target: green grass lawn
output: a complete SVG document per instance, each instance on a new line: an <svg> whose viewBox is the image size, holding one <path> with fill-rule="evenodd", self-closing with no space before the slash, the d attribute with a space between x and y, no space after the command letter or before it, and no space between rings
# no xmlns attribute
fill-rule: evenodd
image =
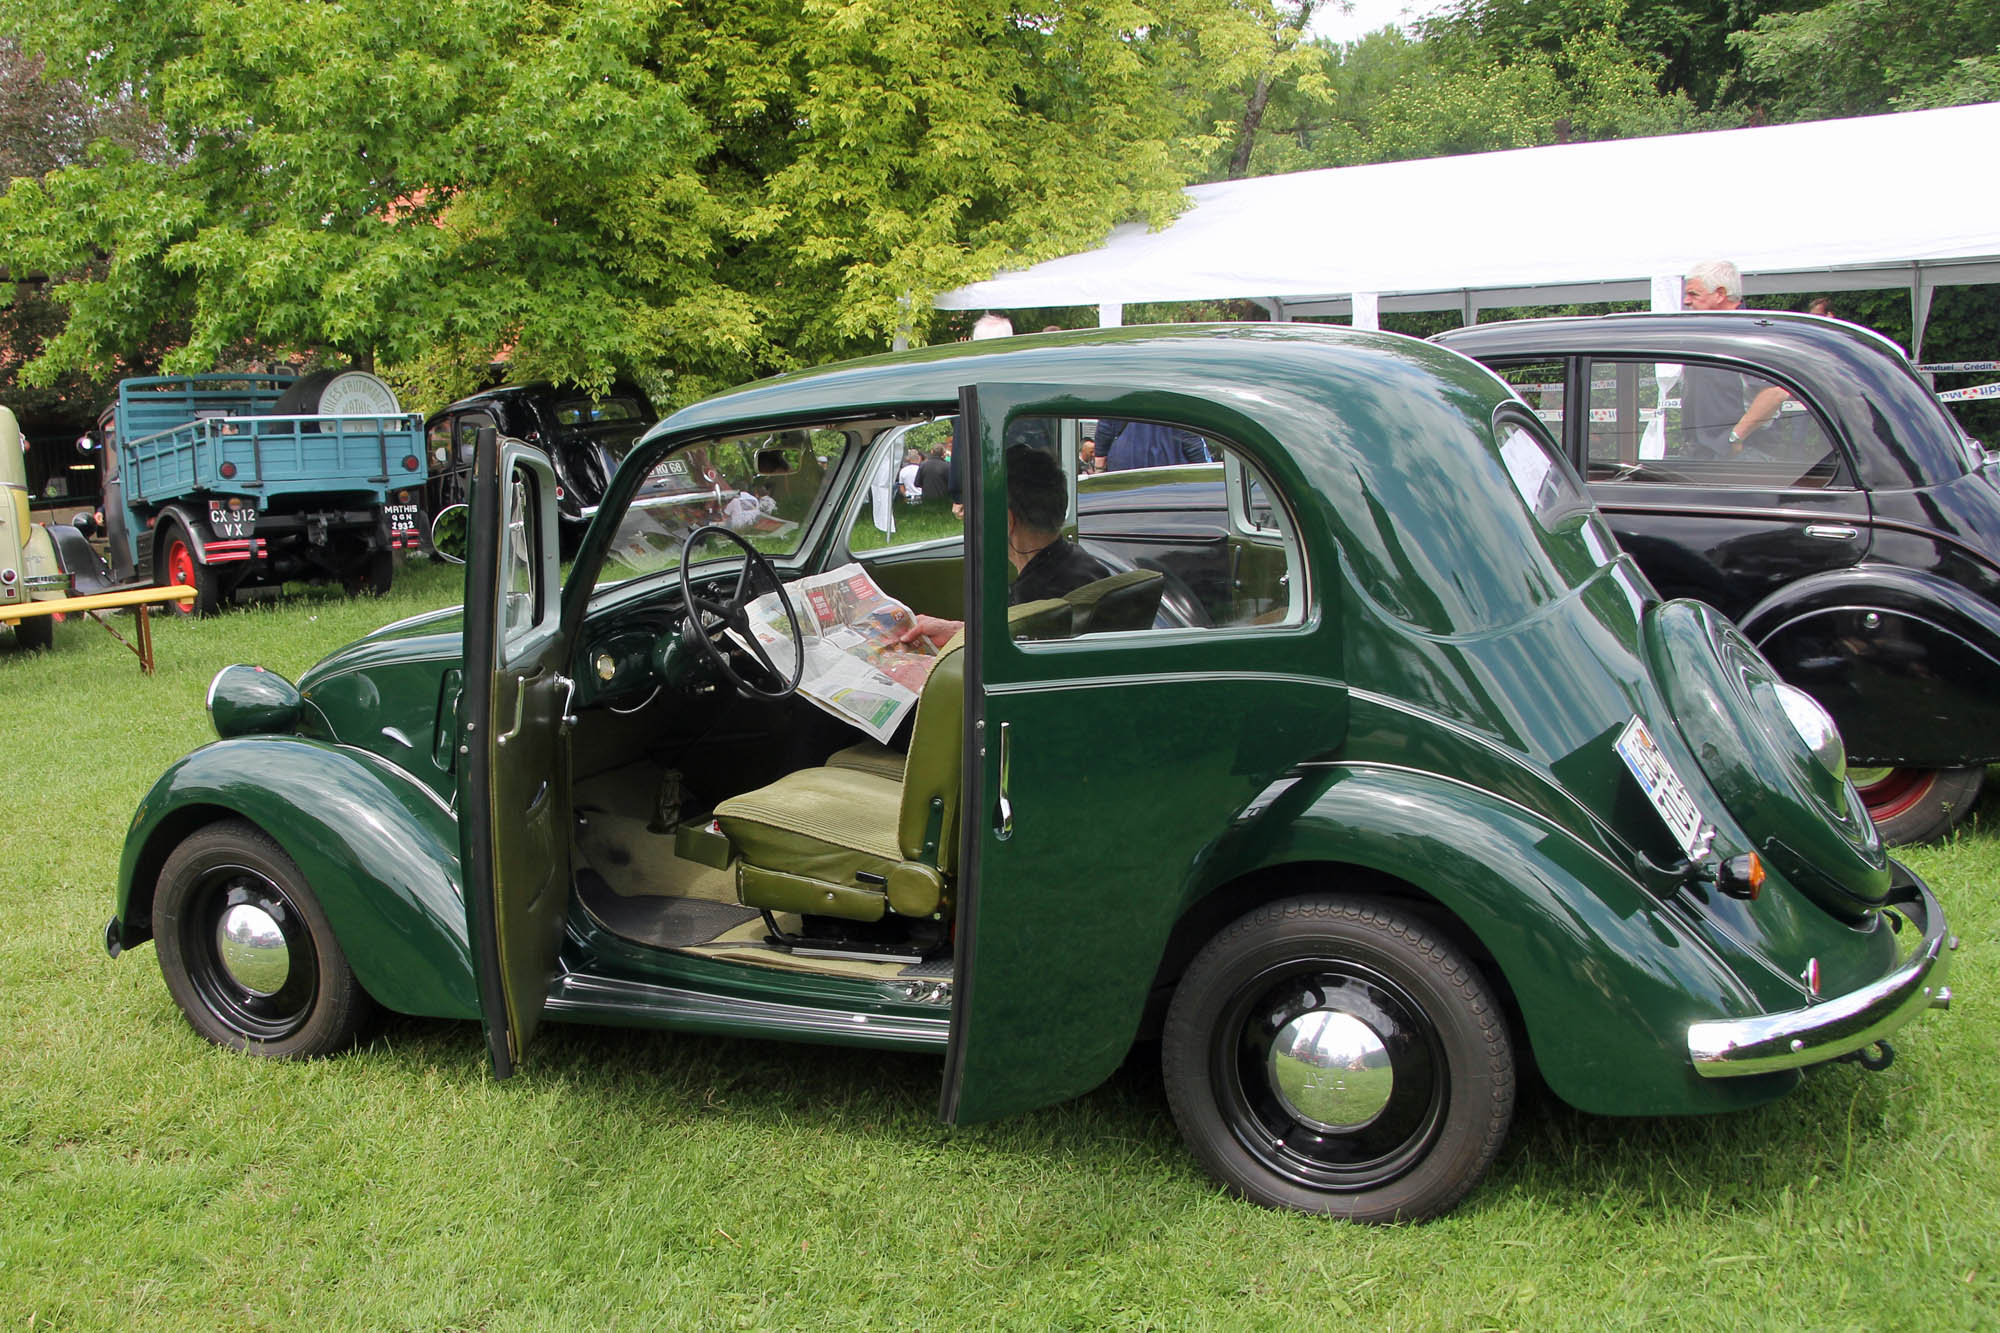
<svg viewBox="0 0 2000 1333"><path fill-rule="evenodd" d="M201 698L215 669L255 661L293 677L326 651L384 621L457 601L460 571L417 562L383 602L309 593L202 622L164 620L153 678L97 627L65 622L49 654L0 649L6 794L0 884L0 1328L232 1328L919 1327L1250 1329L1749 1327L1963 1329L2000 1326L2000 1028L1990 964L2000 930L2000 836L1982 829L1906 858L1937 885L1959 935L1953 1011L1920 1021L1885 1074L1838 1065L1765 1110L1706 1120L1600 1120L1531 1097L1487 1183L1452 1216L1425 1227L1364 1229L1264 1211L1223 1198L1179 1146L1147 1052L1100 1090L1072 1103L989 1126L952 1130L935 1122L940 1060L618 1030L547 1029L516 1080L494 1083L474 1025L392 1020L365 1049L328 1061L279 1065L224 1052L194 1037L167 996L151 945L111 961L101 948L124 826L163 766L208 738Z"/></svg>

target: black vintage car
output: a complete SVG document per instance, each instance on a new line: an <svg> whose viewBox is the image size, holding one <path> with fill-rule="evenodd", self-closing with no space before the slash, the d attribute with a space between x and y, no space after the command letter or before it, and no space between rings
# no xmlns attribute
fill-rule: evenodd
<svg viewBox="0 0 2000 1333"><path fill-rule="evenodd" d="M1913 842L1940 836L1968 813L2000 748L2000 491L1986 452L1966 435L1895 344L1860 326L1810 316L1736 311L1517 321L1457 329L1433 340L1494 368L1556 432L1618 538L1664 596L1706 600L1734 619L1783 676L1826 706L1846 740L1850 772L1887 842Z"/></svg>
<svg viewBox="0 0 2000 1333"><path fill-rule="evenodd" d="M430 472L426 511L432 521L467 497L474 438L481 427L494 427L501 435L521 439L542 448L554 463L558 480L558 511L565 549L572 548L602 498L611 475L642 432L658 418L646 392L628 381L618 380L603 397L594 398L575 388L542 381L490 388L460 400L432 415L426 424Z"/></svg>

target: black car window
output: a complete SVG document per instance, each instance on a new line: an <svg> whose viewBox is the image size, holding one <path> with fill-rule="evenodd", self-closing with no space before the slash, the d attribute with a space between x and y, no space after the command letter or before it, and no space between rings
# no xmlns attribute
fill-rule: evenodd
<svg viewBox="0 0 2000 1333"><path fill-rule="evenodd" d="M1847 485L1840 452L1820 417L1786 387L1771 378L1740 367L1698 362L1681 364L1595 359L1585 363L1590 389L1586 455L1589 480L1634 483L1681 483L1775 489Z"/></svg>
<svg viewBox="0 0 2000 1333"><path fill-rule="evenodd" d="M1495 373L1508 382L1527 404L1537 417L1549 425L1552 433L1561 436L1565 401L1565 365L1561 360L1493 366Z"/></svg>

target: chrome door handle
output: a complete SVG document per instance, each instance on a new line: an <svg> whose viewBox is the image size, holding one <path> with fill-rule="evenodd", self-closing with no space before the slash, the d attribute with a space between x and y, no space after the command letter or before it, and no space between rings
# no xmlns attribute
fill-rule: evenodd
<svg viewBox="0 0 2000 1333"><path fill-rule="evenodd" d="M1010 723L1002 722L998 729L998 795L995 832L997 839L1004 841L1011 837L1013 817L1009 793L1011 758L1011 746Z"/></svg>
<svg viewBox="0 0 2000 1333"><path fill-rule="evenodd" d="M1804 527L1805 536L1835 540L1849 540L1858 536L1858 529L1845 525L1809 524Z"/></svg>
<svg viewBox="0 0 2000 1333"><path fill-rule="evenodd" d="M512 726L505 732L496 737L496 744L504 746L519 735L523 726L527 677L517 677L515 681L515 702Z"/></svg>
<svg viewBox="0 0 2000 1333"><path fill-rule="evenodd" d="M560 710L561 725L566 729L574 726L578 720L573 711L573 706L577 685L576 681L560 674L553 676L554 683L564 688L565 692L563 703Z"/></svg>

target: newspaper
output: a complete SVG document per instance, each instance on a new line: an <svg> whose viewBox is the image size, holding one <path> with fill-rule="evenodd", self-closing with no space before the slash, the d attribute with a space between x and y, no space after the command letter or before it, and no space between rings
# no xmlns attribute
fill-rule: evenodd
<svg viewBox="0 0 2000 1333"><path fill-rule="evenodd" d="M914 706L936 660L938 649L928 640L898 641L916 622L911 609L882 592L860 565L853 563L786 584L804 642L805 664L799 692L827 711L885 744ZM774 665L789 679L794 663L791 635L779 591L758 597L745 608L749 628ZM728 633L747 649L749 644L732 628Z"/></svg>

